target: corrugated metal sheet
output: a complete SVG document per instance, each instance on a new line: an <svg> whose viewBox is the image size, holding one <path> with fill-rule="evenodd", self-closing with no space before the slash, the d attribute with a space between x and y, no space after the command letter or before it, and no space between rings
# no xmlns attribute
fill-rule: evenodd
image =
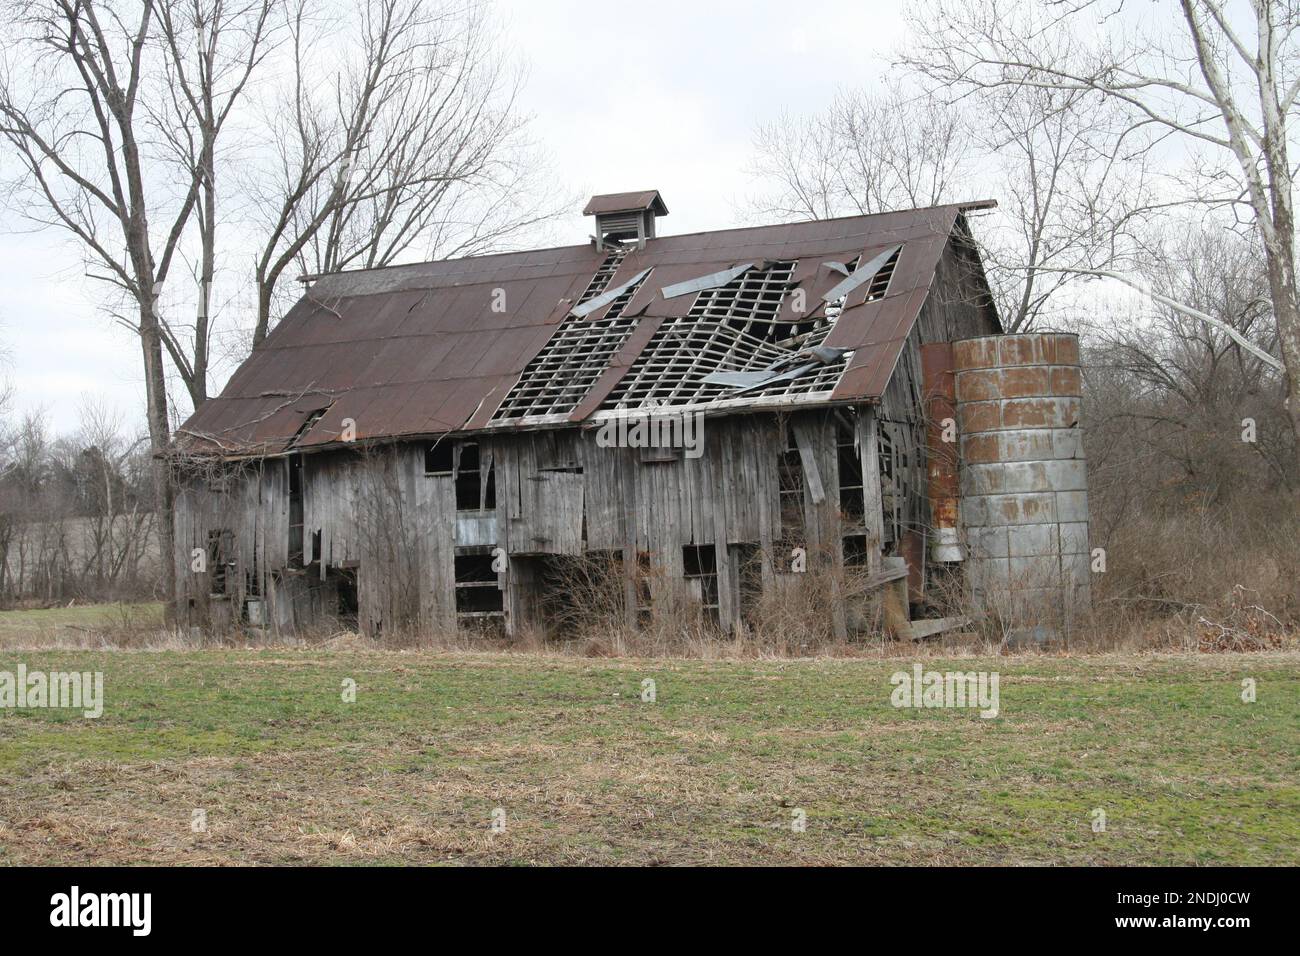
<svg viewBox="0 0 1300 956"><path fill-rule="evenodd" d="M544 347L584 291L605 255L584 245L332 274L320 278L234 374L221 395L202 405L178 432L178 443L189 450L231 454L270 454L337 443L351 418L358 440L423 435L484 427L524 368ZM963 208L956 205L884 214L663 237L627 253L614 278L615 285L652 268L626 309L640 325L570 418L578 421L599 408L663 319L686 314L693 297L662 298L664 286L750 262L798 260L793 280L805 291L809 309L844 276L823 262L868 259L893 245L903 246L886 296L866 303L866 284L851 291L825 345L855 351L832 396L834 400L875 400L884 392L903 345L928 294L936 266ZM297 433L315 412L324 412L302 435Z"/></svg>

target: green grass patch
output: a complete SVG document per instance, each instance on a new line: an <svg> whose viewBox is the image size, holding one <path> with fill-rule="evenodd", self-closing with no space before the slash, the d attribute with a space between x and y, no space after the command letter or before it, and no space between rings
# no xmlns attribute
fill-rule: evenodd
<svg viewBox="0 0 1300 956"><path fill-rule="evenodd" d="M671 660L593 661L554 657L272 649L258 651L0 652L0 669L102 670L107 703L98 721L60 710L0 710L0 862L475 863L1057 863L1294 865L1300 861L1300 657L1293 655L1030 657L925 662L926 669L1000 672L1000 715L987 721L970 710L894 709L889 675L912 666L904 660L725 662ZM1257 681L1257 701L1240 700L1244 677ZM644 678L656 681L656 702L640 699ZM489 826L497 807L507 814L504 833ZM193 811L205 811L208 829L194 832ZM1106 829L1093 832L1095 810L1105 811ZM804 833L791 828L798 810L807 817ZM343 699L349 680L356 683L356 702Z"/></svg>

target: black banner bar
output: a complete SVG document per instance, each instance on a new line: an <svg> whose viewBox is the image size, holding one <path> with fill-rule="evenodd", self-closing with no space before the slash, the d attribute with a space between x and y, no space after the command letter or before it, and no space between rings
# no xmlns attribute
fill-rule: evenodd
<svg viewBox="0 0 1300 956"><path fill-rule="evenodd" d="M717 929L731 943L750 936L764 942L775 920L810 939L851 934L872 940L934 938L946 948L959 940L1004 939L1043 927L1062 940L1133 937L1145 940L1201 938L1228 945L1255 931L1285 931L1294 921L1294 871L1212 868L1184 869L695 869L623 870L169 868L165 869L37 868L0 870L0 911L8 944L32 937L100 937L129 945L201 940L215 944L275 940L337 944L353 939L372 945L387 936L409 936L414 925L430 922L498 940L503 933L539 943L539 931L598 932L615 947L647 932L661 944L663 926L686 919Z"/></svg>

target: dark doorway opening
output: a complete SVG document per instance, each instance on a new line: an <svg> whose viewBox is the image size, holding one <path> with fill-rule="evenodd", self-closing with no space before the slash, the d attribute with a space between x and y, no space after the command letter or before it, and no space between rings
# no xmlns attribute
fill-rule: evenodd
<svg viewBox="0 0 1300 956"><path fill-rule="evenodd" d="M337 614L340 625L351 630L356 630L359 622L359 603L356 572L352 570L344 570L332 573L337 573Z"/></svg>

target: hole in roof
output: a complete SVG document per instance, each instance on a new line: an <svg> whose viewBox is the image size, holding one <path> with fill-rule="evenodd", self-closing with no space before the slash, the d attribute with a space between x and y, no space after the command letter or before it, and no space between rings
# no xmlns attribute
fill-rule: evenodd
<svg viewBox="0 0 1300 956"><path fill-rule="evenodd" d="M721 287L700 291L687 316L666 320L601 406L606 410L630 409L663 405L684 405L729 398L732 387L703 381L711 372L760 372L800 351L820 345L834 325L828 317L814 314L799 320L780 311L785 298L792 287L796 261L778 261L762 269L752 269ZM843 363L833 363L803 376L746 392L745 397L807 394L832 390L843 370Z"/></svg>
<svg viewBox="0 0 1300 956"><path fill-rule="evenodd" d="M579 305L601 294L608 288L609 284L626 254L626 249L614 249L602 262L579 300Z"/></svg>
<svg viewBox="0 0 1300 956"><path fill-rule="evenodd" d="M865 301L872 301L882 298L886 295L902 246L884 263L870 282Z"/></svg>
<svg viewBox="0 0 1300 956"><path fill-rule="evenodd" d="M289 446L295 445L299 440L307 434L310 430L324 415L328 409L328 406L311 411L307 416L303 423L297 430L290 441Z"/></svg>

